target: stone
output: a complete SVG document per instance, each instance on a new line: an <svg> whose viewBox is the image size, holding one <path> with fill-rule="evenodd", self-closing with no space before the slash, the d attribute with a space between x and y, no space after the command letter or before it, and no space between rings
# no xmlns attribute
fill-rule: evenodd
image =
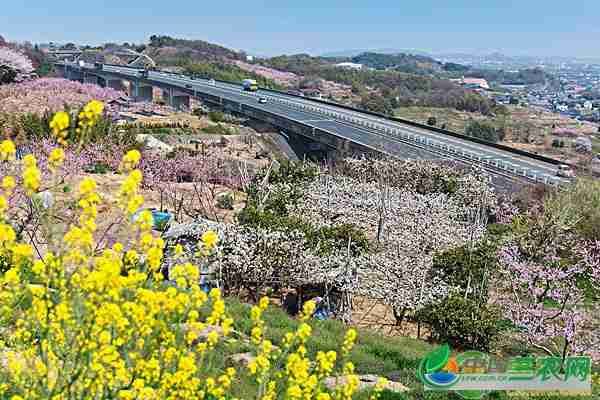
<svg viewBox="0 0 600 400"><path fill-rule="evenodd" d="M219 326L209 325L200 331L196 331L198 337L192 344L192 346L207 340L208 336L211 332L216 331L220 338L224 337L223 336L223 328ZM186 332L190 329L187 324L182 324L181 327L184 332Z"/></svg>
<svg viewBox="0 0 600 400"><path fill-rule="evenodd" d="M256 151L255 159L260 159L267 158L268 156L268 152L265 150L262 149L257 152Z"/></svg>
<svg viewBox="0 0 600 400"><path fill-rule="evenodd" d="M359 386L358 390L362 390L371 388L375 387L380 377L376 375L368 375L358 375L359 381ZM334 390L337 386L341 386L347 383L346 377L341 377L337 378L337 385L336 384L336 377L329 377L331 378L326 378L324 382L327 388ZM410 389L398 382L388 380L387 384L383 388L395 392L404 392Z"/></svg>
<svg viewBox="0 0 600 400"><path fill-rule="evenodd" d="M166 154L172 152L174 149L174 147L155 138L154 136L146 134L138 134L136 137L136 141L146 144L144 145L150 149L158 151L161 153Z"/></svg>
<svg viewBox="0 0 600 400"><path fill-rule="evenodd" d="M250 363L251 362L255 360L256 358L252 353L248 352L244 353L242 353L234 354L229 357L228 356L229 365L235 366L240 365L247 367Z"/></svg>
<svg viewBox="0 0 600 400"><path fill-rule="evenodd" d="M582 153L590 153L592 150L592 143L590 138L583 136L576 138L574 145L576 151Z"/></svg>

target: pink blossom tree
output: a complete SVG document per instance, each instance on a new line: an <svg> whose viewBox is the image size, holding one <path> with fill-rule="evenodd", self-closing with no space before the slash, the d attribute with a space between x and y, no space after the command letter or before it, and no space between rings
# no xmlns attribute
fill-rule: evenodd
<svg viewBox="0 0 600 400"><path fill-rule="evenodd" d="M600 242L589 243L579 239L573 229L578 220L569 210L556 214L547 210L531 211L527 217L521 217L513 224L516 234L499 252L500 275L497 281L501 304L504 308L506 317L514 324L520 337L533 347L546 353L563 359L572 354L587 354L600 359L600 324L597 306L590 302L590 293L600 288Z"/></svg>

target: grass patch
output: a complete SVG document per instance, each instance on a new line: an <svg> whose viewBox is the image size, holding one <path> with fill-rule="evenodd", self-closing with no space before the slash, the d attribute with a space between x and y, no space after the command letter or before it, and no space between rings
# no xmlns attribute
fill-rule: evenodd
<svg viewBox="0 0 600 400"><path fill-rule="evenodd" d="M357 374L372 374L390 377L408 387L410 391L403 394L385 390L381 395L380 400L456 400L460 398L451 393L426 392L415 376L416 369L422 357L434 347L429 343L409 337L390 337L365 330L359 330L357 342L348 359L354 363ZM339 321L333 320L320 321L311 319L309 323L313 329L313 333L307 343L307 352L313 359L317 351L339 350L339 346L343 341L347 327ZM276 345L281 345L285 333L297 329L299 321L291 317L282 309L276 306L272 306L262 315L266 325L265 336ZM249 336L252 325L250 318L250 305L245 304L234 298L226 299L228 312L235 321L235 329ZM516 397L500 392L489 394L487 400L526 400L530 399L557 400L585 400L598 398L598 388L594 388L595 392L592 396L564 396L548 394L535 396ZM256 387L250 376L243 371L235 385L235 395L246 400ZM249 351L247 346L240 342L226 344L226 354ZM364 390L354 395L354 399L367 400L371 394L371 390ZM214 365L226 365L216 361Z"/></svg>
<svg viewBox="0 0 600 400"><path fill-rule="evenodd" d="M354 363L358 374L373 374L380 375L393 374L400 377L402 383L409 387L418 385L415 375L416 368L421 358L432 349L431 345L423 341L406 337L388 337L360 329L357 342L348 359ZM313 329L313 334L307 342L307 351L312 359L318 351L338 351L340 345L343 341L347 327L338 320L327 320L323 321L311 320L310 324ZM278 346L282 343L285 333L296 330L300 321L290 317L282 308L271 306L263 315L266 328L265 336ZM235 321L235 329L249 336L252 325L250 318L250 306L235 299L227 299L227 309Z"/></svg>

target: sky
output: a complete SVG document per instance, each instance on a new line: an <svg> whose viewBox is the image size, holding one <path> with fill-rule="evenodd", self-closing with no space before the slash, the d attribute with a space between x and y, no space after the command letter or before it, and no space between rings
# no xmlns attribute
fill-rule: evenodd
<svg viewBox="0 0 600 400"><path fill-rule="evenodd" d="M65 0L3 0L0 13L0 35L11 41L99 44L107 42L146 42L151 34L165 34L175 37L201 39L258 55L293 54L303 52L314 54L353 49L410 49L436 53L460 52L481 53L501 52L510 55L600 57L600 0L559 1L555 0L331 0L248 0L244 1L232 0L101 0L97 1Z"/></svg>

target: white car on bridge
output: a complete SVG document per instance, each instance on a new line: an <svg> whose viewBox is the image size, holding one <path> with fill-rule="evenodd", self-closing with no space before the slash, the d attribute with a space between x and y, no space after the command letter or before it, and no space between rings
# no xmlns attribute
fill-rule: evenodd
<svg viewBox="0 0 600 400"><path fill-rule="evenodd" d="M574 178L575 174L573 170L567 165L559 165L557 171L557 176L567 178Z"/></svg>

